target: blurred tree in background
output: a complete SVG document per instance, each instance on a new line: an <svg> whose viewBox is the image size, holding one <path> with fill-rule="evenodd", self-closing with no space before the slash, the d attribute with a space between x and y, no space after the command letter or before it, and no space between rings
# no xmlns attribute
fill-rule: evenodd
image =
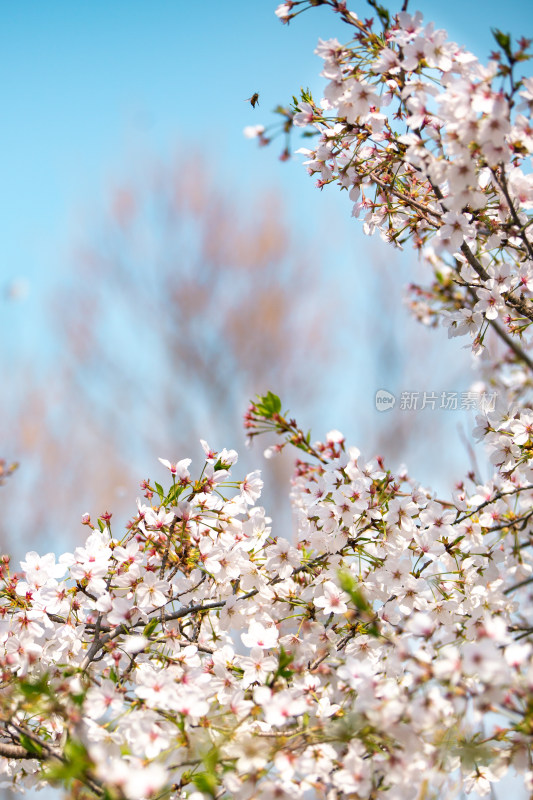
<svg viewBox="0 0 533 800"><path fill-rule="evenodd" d="M379 424L372 403L375 389L433 388L419 353L432 348L432 335L399 314L396 299L403 283L399 261L382 263L377 249L370 260L354 250L353 274L337 274L331 262L332 241L316 230L302 242L301 233L291 230L280 192L274 189L251 197L220 180L201 156L184 148L171 164L155 160L138 165L107 194L105 208L86 223L72 257L71 268L60 287L50 286L50 323L59 342L59 359L39 372L20 361L13 366L0 424L5 459L18 460L22 466L3 493L4 513L0 525L2 547L18 559L31 547L45 552L70 542L82 513L112 511L116 525L124 524L141 477L157 471L157 456L173 460L201 455L199 437L210 437L211 446L237 448L245 471L258 465L246 451L242 420L247 398L272 388L285 398L290 408L301 408L316 431L329 423L320 416L336 394L346 397L353 407L354 434L370 455L379 452L391 462L427 451L426 440L435 427L432 415L379 415ZM292 470L291 458L283 456L263 462L266 508L273 491ZM276 492L277 524L290 529L289 503L279 511L282 492ZM457 384L455 366L447 366L452 387ZM443 442L450 432L437 425ZM441 341L437 363L443 362Z"/></svg>
<svg viewBox="0 0 533 800"><path fill-rule="evenodd" d="M282 199L274 189L253 200L236 194L231 186L219 186L201 158L188 153L171 165L158 163L143 166L141 175L111 191L107 213L87 232L73 259L73 268L66 282L54 292L51 306L54 326L62 344L62 358L51 373L40 377L19 365L10 387L20 402L3 415L1 436L9 453L24 465L10 487L11 503L18 505L18 535L9 519L2 519L2 540L12 551L35 545L30 531L58 546L84 509L96 515L109 507L120 520L138 486L140 474L155 468L157 455L175 459L200 453L199 437L211 435L213 447L237 447L246 461L242 420L247 398L274 385L295 403L312 410L320 394L320 375L325 360L326 332L330 308L313 300L325 295L318 285L319 260L316 242L302 250L284 219ZM270 484L287 476L288 465L283 458L272 462ZM59 498L51 513L50 497Z"/></svg>

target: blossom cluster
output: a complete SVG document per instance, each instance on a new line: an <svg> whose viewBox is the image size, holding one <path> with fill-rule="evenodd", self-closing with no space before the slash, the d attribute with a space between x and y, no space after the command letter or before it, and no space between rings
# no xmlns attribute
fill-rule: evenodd
<svg viewBox="0 0 533 800"><path fill-rule="evenodd" d="M342 0L324 0L352 30L353 39L344 45L336 39L320 40L316 52L325 63L321 74L327 81L320 103L306 90L292 108L281 108L285 132L296 126L319 137L314 147L299 148L309 173L317 178L317 186L336 184L349 195L353 216L362 218L364 233L379 232L383 239L399 247L409 240L434 272L430 289L411 286L411 309L426 324L442 320L451 336L471 334L474 351L481 352L488 326L516 348L533 319L533 243L529 234L533 204L533 176L531 172L533 78L517 78L516 69L529 58L530 40L522 38L513 50L510 37L496 30L496 41L500 49L486 67L474 55L448 39L445 31L425 23L421 14L402 11L393 17L374 1L369 4L379 11L376 19L361 20ZM281 4L275 13L285 23L316 3L303 0ZM262 144L270 140L263 125L248 130L248 135L258 135Z"/></svg>
<svg viewBox="0 0 533 800"><path fill-rule="evenodd" d="M484 748L491 740L492 756L485 760L469 750L473 771L457 783L463 789L485 794L513 759L531 765L531 727L518 722L519 736L512 745L502 718L530 706L531 644L531 562L532 412L530 408L533 366L529 328L533 319L532 291L533 245L530 235L533 208L532 137L533 79L516 77L517 68L529 58L530 40L522 38L514 48L509 35L494 31L498 50L487 67L406 6L396 16L370 0L377 18L362 20L340 0L324 0L351 29L353 38L346 45L335 40L319 41L316 53L323 59L326 84L321 101L317 104L307 90L290 109L281 109L286 134L295 125L318 137L315 146L299 149L319 188L332 183L348 193L354 217L362 217L365 234L377 233L396 247L410 241L434 274L429 287L411 286L410 306L420 322L444 324L450 336L471 335L473 353L482 356L480 388L498 401L481 411L474 434L485 443L494 473L488 482L472 473L457 488L452 501L439 501L415 484L401 493L401 476L389 479L396 493L380 508L375 472L361 476L350 463L328 479L329 469L303 465L293 493L300 515L300 533L312 546L328 550L331 541L357 544L352 557L359 557L359 584L380 619L379 630L411 661L401 667L411 690L424 694L423 708L430 709L429 690L443 714L436 713L433 730L466 767L469 757L458 756L456 723L461 702L471 733L458 738ZM436 776L424 776L423 764L447 761L407 739L406 751L420 753L418 786L445 796ZM304 0L280 4L276 14L285 23L315 3ZM374 668L356 696L359 702L377 702ZM525 680L510 706L509 668ZM397 719L412 722L416 700L412 694ZM362 532L355 536L348 522L354 512L361 513ZM410 797L407 787L398 792L388 772L390 796ZM279 429L288 440L301 447L295 431ZM394 692L402 682L400 669L394 675ZM372 796L373 787L365 786L360 795ZM408 775L409 764L401 763L401 770ZM425 653L417 665L415 653Z"/></svg>
<svg viewBox="0 0 533 800"><path fill-rule="evenodd" d="M1 775L19 787L48 780L76 780L96 794L135 799L153 796L253 798L302 797L311 790L321 797L417 798L425 784L446 798L459 781L482 792L514 766L533 785L528 755L533 721L533 669L526 599L533 568L523 528L533 513L533 470L519 461L530 440L530 419L491 420L489 435L508 438L516 449L513 478L457 491L450 502L440 501L405 475L393 476L379 459L368 462L335 431L315 444L281 410L280 400L271 393L249 407L245 423L251 437L270 428L303 452L291 490L299 528L295 543L273 535L263 509L256 505L262 485L258 472L232 482L230 471L237 459L235 451L213 452L204 442L205 462L199 478L190 476L190 459L164 463L173 477L169 491L144 481L145 496L122 538L114 538L109 514L93 526L88 515L82 520L91 530L85 544L62 556L28 554L19 574L10 572L8 557L3 560L0 589Z"/></svg>

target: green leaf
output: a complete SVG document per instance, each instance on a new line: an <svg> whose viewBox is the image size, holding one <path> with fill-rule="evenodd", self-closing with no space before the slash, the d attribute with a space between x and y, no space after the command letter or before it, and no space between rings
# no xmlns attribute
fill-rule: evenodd
<svg viewBox="0 0 533 800"><path fill-rule="evenodd" d="M268 392L269 401L271 402L273 409L274 413L280 413L281 411L282 406L280 398L276 395L270 392Z"/></svg>
<svg viewBox="0 0 533 800"><path fill-rule="evenodd" d="M259 414L269 420L275 414L279 414L281 410L282 406L280 398L276 395L269 391L266 395L262 396L258 395L258 400L255 404Z"/></svg>
<svg viewBox="0 0 533 800"><path fill-rule="evenodd" d="M150 637L159 623L159 619L157 617L153 617L147 624L143 630L143 634L146 638L150 638Z"/></svg>
<svg viewBox="0 0 533 800"><path fill-rule="evenodd" d="M220 754L218 748L213 747L206 753L202 755L202 761L205 768L204 772L194 775L192 779L197 788L202 792L209 794L215 798L219 782L217 772L217 767L220 761Z"/></svg>
<svg viewBox="0 0 533 800"><path fill-rule="evenodd" d="M52 761L48 765L43 771L43 777L50 782L62 783L67 787L71 785L72 781L77 779L82 780L91 765L84 747L80 742L72 740L68 740L63 751L63 755L66 760L64 762Z"/></svg>
<svg viewBox="0 0 533 800"><path fill-rule="evenodd" d="M361 622L365 627L365 632L374 637L379 637L380 633L375 617L375 613L371 604L364 595L352 573L345 571L338 571L339 586L347 593L358 612L358 616Z"/></svg>
<svg viewBox="0 0 533 800"><path fill-rule="evenodd" d="M26 749L28 753L34 754L38 756L41 756L43 752L42 746L26 735L22 733L20 735L20 742L22 746Z"/></svg>
<svg viewBox="0 0 533 800"><path fill-rule="evenodd" d="M220 759L220 755L218 750L216 747L212 747L207 753L203 755L202 760L205 766L207 771L211 774L216 774L216 768L218 764Z"/></svg>
<svg viewBox="0 0 533 800"><path fill-rule="evenodd" d="M276 672L275 677L281 677L289 681L295 671L288 668L294 659L294 655L287 652L281 644L278 659L278 666Z"/></svg>
<svg viewBox="0 0 533 800"><path fill-rule="evenodd" d="M83 692L75 694L73 694L69 695L69 699L71 699L76 705L80 707L82 706L86 696L87 695Z"/></svg>
<svg viewBox="0 0 533 800"><path fill-rule="evenodd" d="M512 55L511 48L511 38L510 34L504 34L501 30L497 29L491 29L492 34L495 40L502 50L503 50L509 59Z"/></svg>
<svg viewBox="0 0 533 800"><path fill-rule="evenodd" d="M194 775L192 779L196 787L199 791L212 796L215 798L218 781L214 775L205 772Z"/></svg>
<svg viewBox="0 0 533 800"><path fill-rule="evenodd" d="M21 681L18 687L21 692L27 699L31 700L39 698L42 696L50 697L51 693L49 688L47 676L46 675L36 680L30 680L26 679Z"/></svg>
<svg viewBox="0 0 533 800"><path fill-rule="evenodd" d="M177 484L172 486L167 496L163 501L163 505L170 505L175 504L177 500L185 488Z"/></svg>
<svg viewBox="0 0 533 800"><path fill-rule="evenodd" d="M163 488L159 483L155 482L155 487L161 501L163 501L164 496L165 496Z"/></svg>
<svg viewBox="0 0 533 800"><path fill-rule="evenodd" d="M347 571L339 571L338 576L339 584L342 590L347 593L354 604L359 611L365 611L372 610L371 607L364 597L362 591L358 588L357 581L351 573Z"/></svg>
<svg viewBox="0 0 533 800"><path fill-rule="evenodd" d="M80 741L73 739L68 739L65 745L63 753L65 758L71 761L77 761L86 765L90 764L89 763L87 752L84 746Z"/></svg>

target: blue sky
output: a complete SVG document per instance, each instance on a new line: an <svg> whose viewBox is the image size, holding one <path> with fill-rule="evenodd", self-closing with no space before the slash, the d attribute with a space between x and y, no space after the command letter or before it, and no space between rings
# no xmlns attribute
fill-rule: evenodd
<svg viewBox="0 0 533 800"><path fill-rule="evenodd" d="M307 213L317 214L324 202L297 164L278 164L274 150L258 152L252 143L242 140L243 125L269 120L271 109L305 84L319 92L319 61L312 53L318 37L344 36L344 28L326 8L312 9L284 27L274 16L275 2L264 0L225 3L215 0L199 3L164 0L97 0L87 3L52 0L42 3L23 0L0 7L0 88L3 148L0 154L2 240L0 244L1 278L24 276L31 280L33 295L62 268L71 233L86 209L97 204L107 184L143 150L171 151L177 141L194 141L214 160L219 171L261 191L267 181L280 181L296 207L303 203ZM416 7L478 53L487 54L491 47L490 25L523 34L531 21L530 5L520 0L477 2L421 0ZM260 106L254 112L243 99L260 90ZM363 16L367 6L355 0L351 6ZM26 317L22 334L25 340L31 330ZM326 202L336 203L331 191Z"/></svg>
<svg viewBox="0 0 533 800"><path fill-rule="evenodd" d="M303 233L323 228L325 220L335 220L335 240L331 243L338 275L351 270L355 251L366 254L368 247L357 222L350 219L350 205L333 189L320 194L297 161L280 164L277 145L261 150L242 136L243 126L272 120L272 108L287 101L303 84L320 96L320 61L313 53L318 37L345 39L347 29L325 8L312 9L284 27L275 16L276 1L168 0L93 0L89 3L60 0L21 0L0 5L0 87L2 148L0 155L2 236L0 240L0 293L22 278L28 282L29 295L18 303L0 299L0 365L8 385L9 370L24 356L35 371L56 358L62 343L51 337L44 307L55 286L69 275L70 252L80 230L102 209L107 191L147 153L169 156L177 148L199 147L216 170L219 180L226 177L243 189L258 194L271 184L282 185L293 227ZM452 38L485 57L492 48L491 25L521 36L533 30L530 5L520 0L478 2L421 0L409 5L448 30ZM353 408L344 397L335 398L338 420L327 418L325 427L342 426L349 436ZM368 403L377 386L348 386L349 392L366 391L363 402ZM261 104L254 111L244 99L259 90ZM349 6L363 16L368 15L366 2L353 0Z"/></svg>

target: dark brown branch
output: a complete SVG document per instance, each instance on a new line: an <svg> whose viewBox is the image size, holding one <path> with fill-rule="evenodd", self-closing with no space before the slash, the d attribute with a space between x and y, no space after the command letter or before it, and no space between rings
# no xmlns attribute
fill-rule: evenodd
<svg viewBox="0 0 533 800"><path fill-rule="evenodd" d="M490 276L465 242L464 241L460 248L460 249L470 265L482 280L487 281L490 279Z"/></svg>
<svg viewBox="0 0 533 800"><path fill-rule="evenodd" d="M496 183L504 195L514 222L518 229L518 234L522 240L528 252L530 258L533 258L533 248L525 233L525 231L519 218L509 193L503 164L501 167L501 177L498 176L495 170L491 168L491 172Z"/></svg>
<svg viewBox="0 0 533 800"><path fill-rule="evenodd" d="M507 293L502 295L505 303L515 309L524 317L533 321L533 305L531 301L513 297L512 295ZM470 265L476 272L482 280L486 281L490 280L490 276L464 241L460 249Z"/></svg>
<svg viewBox="0 0 533 800"><path fill-rule="evenodd" d="M531 577L530 577L510 587L504 591L504 594L507 595L516 590L526 585L533 583L533 578Z"/></svg>
<svg viewBox="0 0 533 800"><path fill-rule="evenodd" d="M394 188L392 185L378 178L374 172L371 172L367 174L371 179L374 182L383 189L403 201L408 205L424 214L429 214L437 219L440 219L440 215L436 212L413 199Z"/></svg>
<svg viewBox="0 0 533 800"><path fill-rule="evenodd" d="M379 186L421 213L425 216L427 222L431 222L426 215L438 218L439 216L436 212L403 194L379 178L371 171L368 176ZM519 312L524 317L533 321L533 304L529 301L522 298L516 298L509 294L502 295L507 305ZM488 281L491 277L464 241L460 249L469 264L483 281ZM533 363L522 350L498 325L492 324L499 335L513 351L521 359L533 370ZM438 187L431 184L436 196L440 200L444 199Z"/></svg>
<svg viewBox="0 0 533 800"><path fill-rule="evenodd" d="M513 490L506 492L499 492L493 497L483 502L470 512L466 513L462 516L457 517L454 524L460 523L466 519L480 512L484 508L493 503L505 497L513 496L525 491L529 491L533 489L533 485L526 485L528 486L518 487ZM513 522L508 524L514 524Z"/></svg>
<svg viewBox="0 0 533 800"><path fill-rule="evenodd" d="M20 735L24 735L35 743L36 747L41 749L43 753L33 753L28 751L24 746L6 743L0 743L0 754L7 758L28 759L35 759L39 761L45 761L53 758L63 763L67 763L67 759L62 755L61 751L53 747L47 742L42 740L31 730L12 721L4 721L6 728L12 728ZM99 781L86 773L78 779L94 792L97 796L102 797L104 794L104 790Z"/></svg>
<svg viewBox="0 0 533 800"><path fill-rule="evenodd" d="M491 320L491 325L497 334L514 353L517 357L525 363L532 372L533 370L533 361L520 346L516 343L515 339L506 332L499 324L496 320Z"/></svg>
<svg viewBox="0 0 533 800"><path fill-rule="evenodd" d="M24 746L1 742L0 742L0 756L9 759L34 759L41 760L48 757L47 755L39 755L34 753L30 753Z"/></svg>

